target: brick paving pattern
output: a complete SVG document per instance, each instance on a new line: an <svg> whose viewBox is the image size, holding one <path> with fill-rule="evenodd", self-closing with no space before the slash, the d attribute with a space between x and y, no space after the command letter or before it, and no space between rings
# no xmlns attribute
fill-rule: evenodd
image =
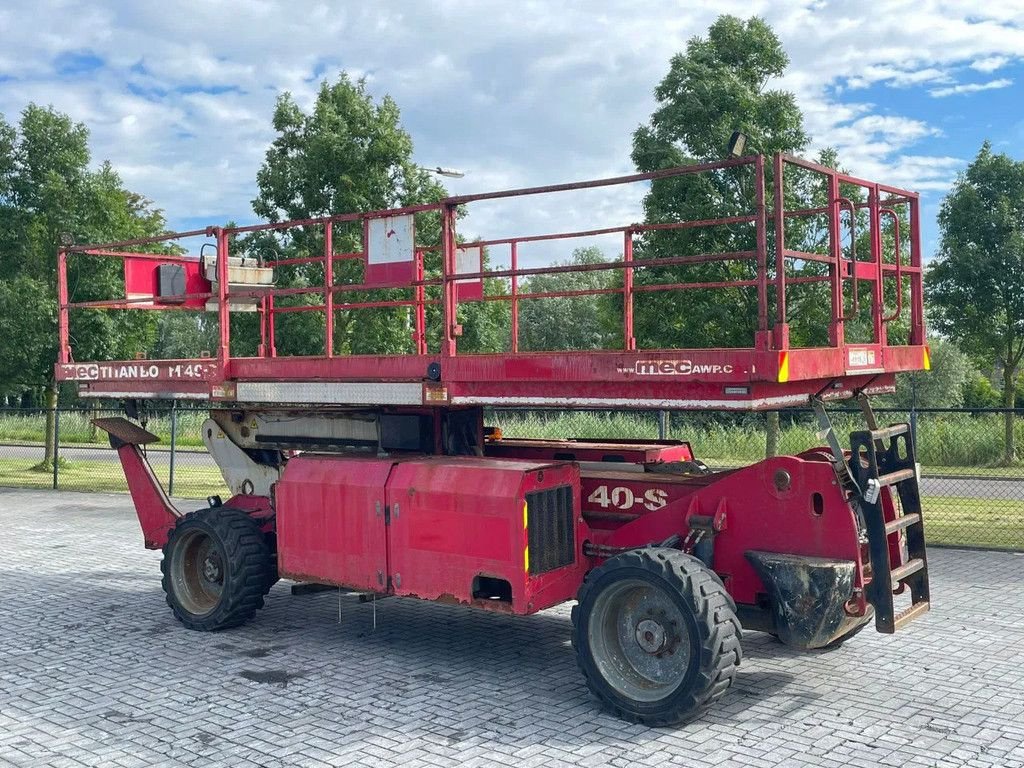
<svg viewBox="0 0 1024 768"><path fill-rule="evenodd" d="M371 604L331 592L292 597L285 582L276 586L252 624L214 635L186 631L174 620L159 588L159 553L144 551L128 497L0 489L0 764L18 766L339 766L648 766L1024 766L1024 555L932 549L933 612L892 639L868 631L835 651L799 655L764 634L747 633L744 663L733 690L703 720L672 730L629 725L601 712L582 684L570 646L568 606L524 619L407 600L387 599Z"/></svg>

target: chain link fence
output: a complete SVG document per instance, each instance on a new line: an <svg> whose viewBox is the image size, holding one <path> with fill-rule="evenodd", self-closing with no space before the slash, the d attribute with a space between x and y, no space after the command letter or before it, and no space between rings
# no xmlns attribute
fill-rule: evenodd
<svg viewBox="0 0 1024 768"><path fill-rule="evenodd" d="M117 455L110 447L106 433L91 423L96 418L125 415L117 409L63 407L51 412L41 409L0 408L0 485L84 491L127 492L127 486ZM207 452L200 437L202 424L208 416L207 411L168 402L165 407L152 409L144 426L159 437L160 441L147 447L147 457L155 473L170 495L182 498L203 498L216 494L226 497L227 490L217 466ZM46 437L48 430L52 437L48 451Z"/></svg>
<svg viewBox="0 0 1024 768"><path fill-rule="evenodd" d="M1024 461L1006 459L1006 421L1008 417L1018 453L1024 455L1024 411L941 409L899 410L875 408L880 425L910 422L916 437L917 458L921 466L921 487L927 539L932 544L986 548L1024 550ZM770 455L795 454L824 444L812 410L779 411L777 424L772 428L773 413L676 412L545 412L497 411L489 419L509 437L671 438L689 441L695 456L714 469L752 464ZM860 409L833 409L828 410L841 442L847 445L849 432L867 429Z"/></svg>
<svg viewBox="0 0 1024 768"><path fill-rule="evenodd" d="M915 432L928 540L931 544L1024 550L1024 461L1007 460L1006 434L1007 418L1019 452L1024 455L1024 411L927 409L913 411L876 409L880 424L910 421ZM696 456L715 469L754 463L769 454L793 454L822 444L816 419L810 410L780 411L776 425L767 413L678 412L498 411L487 413L487 423L501 428L506 437L654 439L660 436L690 441ZM125 492L127 488L120 465L103 432L90 423L96 417L122 415L118 410L91 408L61 408L51 414L39 409L0 408L0 485L90 491ZM200 498L228 492L216 466L199 437L206 410L169 403L151 410L145 427L162 439L148 448L149 462L171 495L181 498ZM831 409L832 421L844 445L849 432L865 428L862 414L856 410ZM54 456L47 456L45 448L49 416L52 421Z"/></svg>

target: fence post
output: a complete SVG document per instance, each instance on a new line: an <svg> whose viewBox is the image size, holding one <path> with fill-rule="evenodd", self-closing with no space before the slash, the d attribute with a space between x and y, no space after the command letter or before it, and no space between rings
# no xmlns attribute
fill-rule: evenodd
<svg viewBox="0 0 1024 768"><path fill-rule="evenodd" d="M60 409L55 406L53 415L54 419L54 443L53 450L52 473L53 477L52 482L52 486L54 490L58 490L59 476L59 457L60 435Z"/></svg>
<svg viewBox="0 0 1024 768"><path fill-rule="evenodd" d="M910 427L911 441L913 445L915 453L919 455L919 449L917 437L917 415L916 390L916 375L912 374L910 377L911 381L911 399L910 422Z"/></svg>
<svg viewBox="0 0 1024 768"><path fill-rule="evenodd" d="M765 458L772 458L778 455L780 428L780 418L779 411L773 410L766 413L766 443Z"/></svg>
<svg viewBox="0 0 1024 768"><path fill-rule="evenodd" d="M659 410L657 413L658 435L658 440L666 440L668 431L667 426L667 422L668 412L664 410Z"/></svg>
<svg viewBox="0 0 1024 768"><path fill-rule="evenodd" d="M176 400L172 400L171 407L170 446L169 469L168 496L173 496L174 490L175 461L176 447L177 417Z"/></svg>

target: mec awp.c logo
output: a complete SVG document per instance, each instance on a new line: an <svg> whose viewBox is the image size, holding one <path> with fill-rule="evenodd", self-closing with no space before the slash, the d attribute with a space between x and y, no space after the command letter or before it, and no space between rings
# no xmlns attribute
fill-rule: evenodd
<svg viewBox="0 0 1024 768"><path fill-rule="evenodd" d="M683 359L681 360L639 360L635 362L632 370L624 369L620 370L646 376L720 374L729 374L733 372L732 364L708 363L694 363L690 360Z"/></svg>

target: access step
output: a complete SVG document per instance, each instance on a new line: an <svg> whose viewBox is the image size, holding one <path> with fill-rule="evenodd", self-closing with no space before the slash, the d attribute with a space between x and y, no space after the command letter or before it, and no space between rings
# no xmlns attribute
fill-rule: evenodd
<svg viewBox="0 0 1024 768"><path fill-rule="evenodd" d="M898 630L907 624L930 610L930 601L922 601L900 612L894 617L893 624L893 629Z"/></svg>
<svg viewBox="0 0 1024 768"><path fill-rule="evenodd" d="M886 523L885 527L886 535L889 536L921 522L921 515L918 513L909 513L901 516L893 520Z"/></svg>
<svg viewBox="0 0 1024 768"><path fill-rule="evenodd" d="M894 585L906 579L925 568L925 561L921 558L913 558L890 572L891 583Z"/></svg>
<svg viewBox="0 0 1024 768"><path fill-rule="evenodd" d="M892 486L905 481L915 478L916 474L914 468L907 468L880 475L877 479L881 486Z"/></svg>

